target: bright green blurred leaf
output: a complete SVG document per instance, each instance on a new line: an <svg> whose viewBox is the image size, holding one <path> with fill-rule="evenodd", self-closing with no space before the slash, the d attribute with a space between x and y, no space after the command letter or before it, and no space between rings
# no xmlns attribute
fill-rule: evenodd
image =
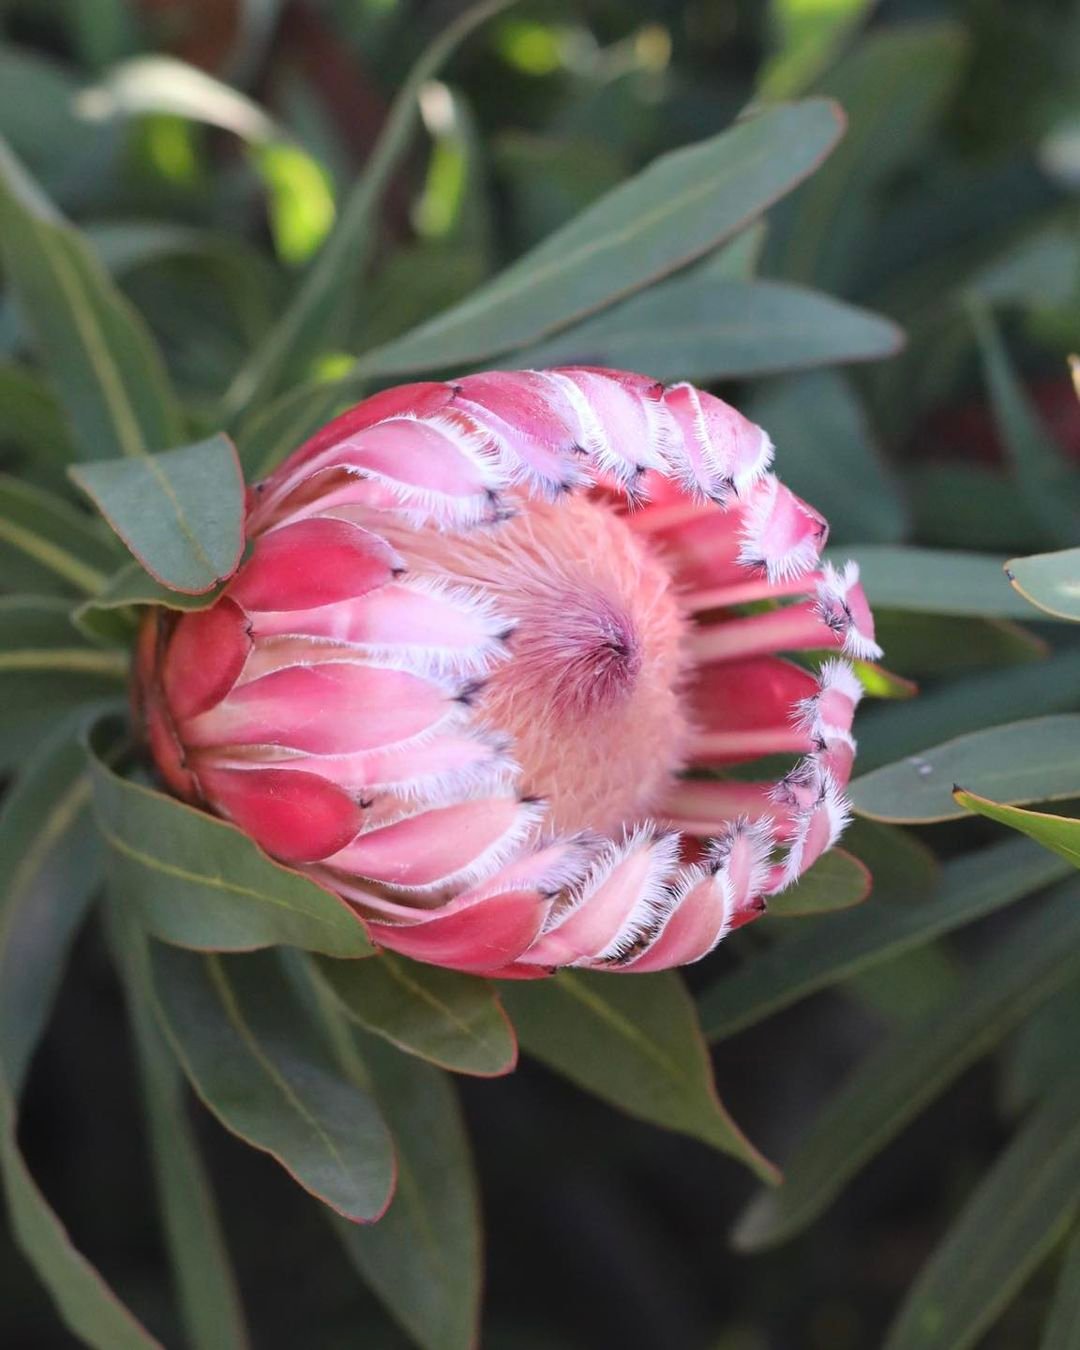
<svg viewBox="0 0 1080 1350"><path fill-rule="evenodd" d="M875 0L771 0L769 7L769 24L774 40L774 49L758 76L758 96L764 99L788 98L805 91L842 48L874 7Z"/></svg>
<svg viewBox="0 0 1080 1350"><path fill-rule="evenodd" d="M278 254L286 263L297 264L308 261L318 250L329 234L335 218L335 206L331 183L327 171L302 150L284 141L263 146L256 154L256 162L271 191L270 224Z"/></svg>
<svg viewBox="0 0 1080 1350"><path fill-rule="evenodd" d="M968 1350L1005 1307L1030 1274L1065 1235L1080 1206L1080 1078L1073 1078L1033 1114L980 1184L918 1276L886 1340L884 1350Z"/></svg>
<svg viewBox="0 0 1080 1350"><path fill-rule="evenodd" d="M765 1181L776 1182L776 1169L755 1149L736 1126L717 1097L708 1053L697 1021L694 1006L679 976L674 971L634 976L563 971L549 980L504 982L500 989L524 1049L553 1069L622 1110L664 1128L678 1130L740 1159Z"/></svg>
<svg viewBox="0 0 1080 1350"><path fill-rule="evenodd" d="M861 1063L838 1093L829 1101L785 1167L782 1186L760 1193L741 1217L734 1232L737 1245L748 1252L771 1247L808 1227L827 1207L848 1182L956 1078L1003 1039L1035 1009L1080 972L1080 886L1073 880L1061 887L1058 895L1006 934L992 954L980 962L945 1005L938 1004L913 1025L902 1028Z"/></svg>
<svg viewBox="0 0 1080 1350"><path fill-rule="evenodd" d="M408 1053L455 1072L491 1077L513 1070L518 1052L510 1023L489 980L407 960L386 951L376 959L362 962L318 959L316 969L344 1013L357 1024Z"/></svg>
<svg viewBox="0 0 1080 1350"><path fill-rule="evenodd" d="M83 459L102 459L120 454L139 455L183 440L179 411L149 331L118 291L83 239L60 219L4 145L0 141L0 219L4 261L23 315L34 331Z"/></svg>
<svg viewBox="0 0 1080 1350"><path fill-rule="evenodd" d="M956 789L953 795L958 804L972 811L1025 834L1080 867L1080 819L1021 809L1014 806L1007 806L967 791ZM1075 795L1080 796L1080 789Z"/></svg>
<svg viewBox="0 0 1080 1350"><path fill-rule="evenodd" d="M76 466L70 470L73 480L89 497L147 572L158 582L180 592L202 594L235 571L244 547L244 485L235 446L221 433L205 441L156 454Z"/></svg>
<svg viewBox="0 0 1080 1350"><path fill-rule="evenodd" d="M965 812L952 797L955 784L1010 805L1080 796L1080 715L1066 714L1011 723L964 735L859 777L851 784L849 796L856 811L873 819L903 823L925 823L960 818Z"/></svg>
<svg viewBox="0 0 1080 1350"><path fill-rule="evenodd" d="M352 1221L372 1222L384 1212L394 1188L393 1144L374 1100L335 1065L294 998L274 953L239 956L204 955L153 943L150 959L155 997L166 1034L198 1096L224 1127L247 1143L270 1154L303 1188Z"/></svg>
<svg viewBox="0 0 1080 1350"><path fill-rule="evenodd" d="M482 359L531 344L646 286L719 245L807 175L830 150L840 134L839 111L830 102L819 100L763 111L716 137L660 157L638 175L618 187L462 303L397 340L361 356L357 373L379 376L470 365Z"/></svg>
<svg viewBox="0 0 1080 1350"><path fill-rule="evenodd" d="M878 359L895 353L903 338L893 322L803 288L770 281L725 281L691 276L656 285L539 345L515 354L514 364L531 369L570 364L589 364L644 371L663 381L687 380L704 383L723 378L749 377L793 368Z"/></svg>
<svg viewBox="0 0 1080 1350"><path fill-rule="evenodd" d="M482 1275L479 1199L464 1122L450 1081L438 1070L369 1037L356 1038L371 1089L394 1138L398 1162L398 1186L388 1213L376 1224L366 1227L335 1221L335 1227L352 1262L398 1322L423 1350L469 1350L477 1343Z"/></svg>
<svg viewBox="0 0 1080 1350"><path fill-rule="evenodd" d="M701 1021L709 1039L724 1039L818 991L987 915L1068 874L1068 864L1025 840L1009 840L944 863L936 894L917 892L905 899L893 898L885 904L880 896L849 912L823 917L811 924L790 926L788 935L734 973L717 980L700 998Z"/></svg>
<svg viewBox="0 0 1080 1350"><path fill-rule="evenodd" d="M1011 559L1005 566L1006 575L1017 592L1041 610L1057 617L1080 622L1080 547L1056 552Z"/></svg>
<svg viewBox="0 0 1080 1350"><path fill-rule="evenodd" d="M410 143L417 118L417 97L425 82L432 79L456 48L475 28L506 5L509 0L487 0L466 10L444 29L415 63L397 94L378 141L361 176L344 203L335 228L285 313L235 377L224 399L229 417L265 403L288 382L288 375L303 372L319 352L336 346L349 315L354 287L374 249L377 236L376 215L391 178Z"/></svg>
<svg viewBox="0 0 1080 1350"><path fill-rule="evenodd" d="M334 956L365 956L373 951L360 921L345 901L300 874L275 863L235 827L144 786L118 777L90 748L96 818L111 851L110 874L112 888L138 909L150 932L168 942L201 950L239 952L272 945L289 945Z"/></svg>

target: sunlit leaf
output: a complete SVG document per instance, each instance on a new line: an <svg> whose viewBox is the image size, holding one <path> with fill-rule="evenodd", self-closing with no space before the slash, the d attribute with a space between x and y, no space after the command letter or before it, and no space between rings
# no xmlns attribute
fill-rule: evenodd
<svg viewBox="0 0 1080 1350"><path fill-rule="evenodd" d="M1080 1078L1073 1078L1033 1114L974 1192L942 1242L921 1271L884 1343L884 1350L968 1350L1005 1307L1030 1274L1067 1232L1080 1206Z"/></svg>
<svg viewBox="0 0 1080 1350"><path fill-rule="evenodd" d="M493 1076L511 1071L517 1061L514 1034L493 987L487 980L411 961L385 951L379 958L362 962L319 959L316 968L345 1013L355 1022L404 1051L456 1072Z"/></svg>
<svg viewBox="0 0 1080 1350"><path fill-rule="evenodd" d="M1056 552L1011 559L1005 566L1006 575L1016 591L1041 610L1054 616L1080 622L1080 547Z"/></svg>
<svg viewBox="0 0 1080 1350"><path fill-rule="evenodd" d="M961 736L898 762L862 775L851 784L849 796L856 811L873 819L905 823L922 823L959 818L965 811L952 797L957 783L976 794L1008 805L1080 796L1080 715L1067 714L1006 724Z"/></svg>
<svg viewBox="0 0 1080 1350"><path fill-rule="evenodd" d="M709 1039L724 1039L822 989L929 942L1005 906L1069 873L1068 864L1025 840L1009 840L944 863L936 892L882 902L881 896L849 912L824 916L807 925L790 925L781 941L709 987L699 999L702 1024Z"/></svg>
<svg viewBox="0 0 1080 1350"><path fill-rule="evenodd" d="M584 1088L623 1110L662 1127L686 1133L742 1160L765 1181L776 1182L776 1170L746 1139L718 1100L707 1052L691 1000L680 978L672 972L634 976L563 971L551 979L502 983L502 994L525 1050Z"/></svg>
<svg viewBox="0 0 1080 1350"><path fill-rule="evenodd" d="M244 486L235 449L230 439L220 434L205 441L155 454L72 467L71 474L151 577L173 590L197 594L207 592L236 569L244 547Z"/></svg>
<svg viewBox="0 0 1080 1350"><path fill-rule="evenodd" d="M872 1053L828 1103L785 1167L782 1186L760 1193L740 1219L734 1236L743 1250L757 1250L775 1245L807 1227L843 1189L848 1181L956 1078L1006 1036L1036 1008L1080 973L1080 886L1070 880L1056 897L1006 934L990 957L983 959L945 1004L938 1004L913 1025L903 1028Z"/></svg>
<svg viewBox="0 0 1080 1350"><path fill-rule="evenodd" d="M1025 834L1080 867L1080 819L1022 809L992 801L967 791L956 789L953 794L957 803L970 810Z"/></svg>
<svg viewBox="0 0 1080 1350"><path fill-rule="evenodd" d="M155 996L166 1033L197 1095L229 1131L275 1158L300 1185L349 1220L372 1222L384 1213L394 1188L393 1144L374 1100L338 1068L309 1024L273 953L239 956L204 955L154 943L150 959Z"/></svg>

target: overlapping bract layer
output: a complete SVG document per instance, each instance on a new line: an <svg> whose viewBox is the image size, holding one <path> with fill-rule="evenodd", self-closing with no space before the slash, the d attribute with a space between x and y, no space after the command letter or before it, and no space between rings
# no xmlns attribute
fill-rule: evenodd
<svg viewBox="0 0 1080 1350"><path fill-rule="evenodd" d="M158 612L144 633L139 663L140 701L155 761L174 790L229 817L279 859L306 868L357 905L378 942L416 958L468 971L529 978L566 965L645 972L696 960L812 864L841 832L854 750L851 727L861 688L844 656L876 656L872 619L854 569L820 564L825 521L768 472L773 448L764 433L723 402L686 384L669 387L623 372L573 368L540 372L494 372L380 392L323 429L249 496L250 557L213 608L175 618ZM646 811L623 816L617 829L549 829L549 802L524 795L514 735L485 714L485 682L495 675L520 729L549 710L528 705L527 632L544 567L558 567L556 513L585 498L651 577L660 567L678 613L678 672L668 693L679 702L679 744L649 789ZM612 603L585 584L571 594L586 628L603 639L566 653L562 728L587 732L594 705L629 697L641 663L633 599ZM723 777L725 769L777 753L794 765L778 781ZM532 554L510 585L499 554L524 519ZM618 767L626 746L610 745L592 758ZM816 669L780 654L831 652ZM540 646L545 662L559 664L560 651Z"/></svg>

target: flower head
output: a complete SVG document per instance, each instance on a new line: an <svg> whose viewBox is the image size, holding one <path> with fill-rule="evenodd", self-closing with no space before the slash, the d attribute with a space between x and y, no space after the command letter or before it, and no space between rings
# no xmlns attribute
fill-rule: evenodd
<svg viewBox="0 0 1080 1350"><path fill-rule="evenodd" d="M709 393L612 370L572 369L477 374L453 383L420 383L381 392L326 426L249 496L250 556L212 608L177 617L157 611L144 631L138 667L140 701L155 762L174 791L231 819L278 859L302 868L356 905L377 943L432 963L499 976L540 976L564 965L645 972L697 960L806 870L840 835L855 745L850 730L861 687L843 655L874 657L873 622L853 564L840 571L819 561L827 524L768 471L773 449L764 432ZM751 761L783 756L779 778L745 773Z"/></svg>

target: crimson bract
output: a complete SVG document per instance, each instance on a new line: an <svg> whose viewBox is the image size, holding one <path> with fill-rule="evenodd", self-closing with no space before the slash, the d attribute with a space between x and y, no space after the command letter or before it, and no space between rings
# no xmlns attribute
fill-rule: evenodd
<svg viewBox="0 0 1080 1350"><path fill-rule="evenodd" d="M846 659L878 655L857 569L820 563L827 523L769 472L773 446L763 431L711 394L615 370L569 368L471 375L455 382L422 382L378 393L325 427L248 496L249 557L211 609L179 615L155 610L141 635L137 693L155 763L173 791L232 820L272 855L311 874L355 905L378 944L445 967L506 977L539 977L565 965L641 973L697 960L803 873L840 835L855 745L850 730L861 687ZM781 777L747 776L750 760L786 756Z"/></svg>

